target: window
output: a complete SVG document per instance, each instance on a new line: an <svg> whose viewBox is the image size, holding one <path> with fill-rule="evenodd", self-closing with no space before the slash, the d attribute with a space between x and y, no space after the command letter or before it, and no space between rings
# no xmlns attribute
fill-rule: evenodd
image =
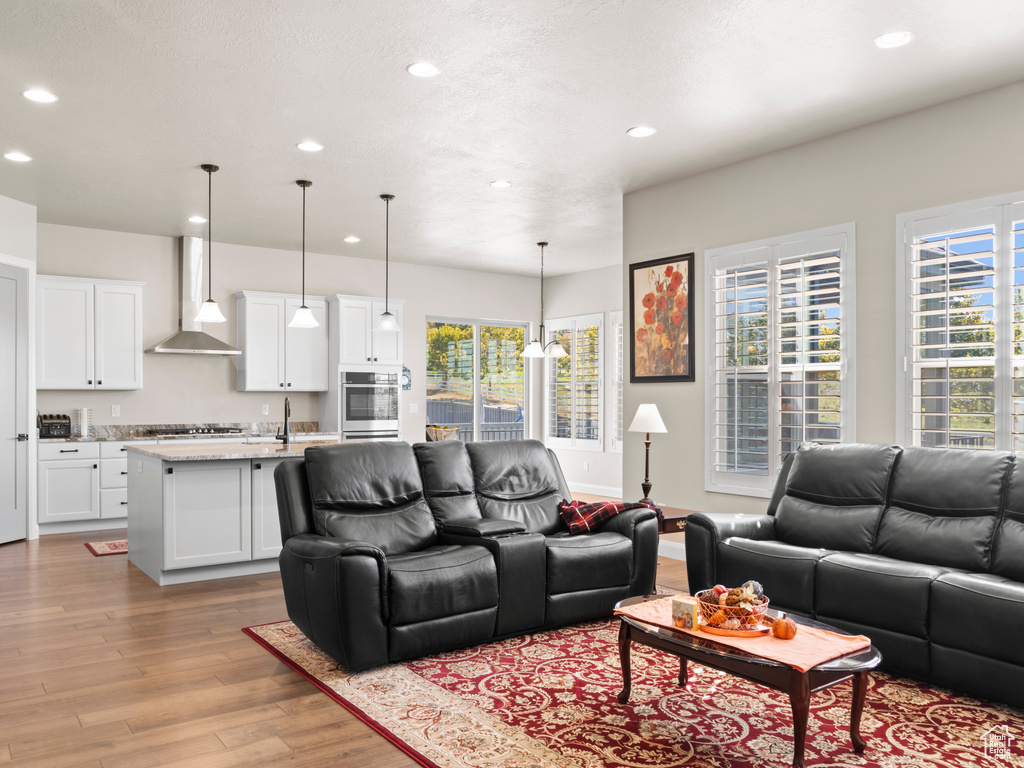
<svg viewBox="0 0 1024 768"><path fill-rule="evenodd" d="M623 311L610 312L610 319L614 358L612 362L612 382L611 403L612 409L610 450L614 452L621 452L623 443L623 397L624 393L623 374L623 359L624 347L623 324Z"/></svg>
<svg viewBox="0 0 1024 768"><path fill-rule="evenodd" d="M523 439L526 435L524 360L521 356L525 346L526 325L458 320L427 319L427 425L457 427L462 441L510 439Z"/></svg>
<svg viewBox="0 0 1024 768"><path fill-rule="evenodd" d="M897 220L897 230L902 239L900 296L904 299L898 322L898 349L904 350L904 375L898 399L898 432L908 444L956 449L1024 450L1024 203L1021 194L901 215Z"/></svg>
<svg viewBox="0 0 1024 768"><path fill-rule="evenodd" d="M564 357L547 359L548 386L546 416L546 435L550 444L602 450L601 435L602 401L602 316L598 314L548 321L545 343L557 340L568 354Z"/></svg>
<svg viewBox="0 0 1024 768"><path fill-rule="evenodd" d="M706 390L706 490L768 497L784 457L805 441L828 443L853 441L854 224L847 225L706 251L706 340L712 381Z"/></svg>

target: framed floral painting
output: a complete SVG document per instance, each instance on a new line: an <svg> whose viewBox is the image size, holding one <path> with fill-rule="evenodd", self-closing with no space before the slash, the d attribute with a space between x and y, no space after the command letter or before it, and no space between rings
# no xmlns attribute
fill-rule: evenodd
<svg viewBox="0 0 1024 768"><path fill-rule="evenodd" d="M694 359L694 311L693 304L694 278L693 274L694 253L630 264L629 312L630 320L630 382L691 382L695 380Z"/></svg>

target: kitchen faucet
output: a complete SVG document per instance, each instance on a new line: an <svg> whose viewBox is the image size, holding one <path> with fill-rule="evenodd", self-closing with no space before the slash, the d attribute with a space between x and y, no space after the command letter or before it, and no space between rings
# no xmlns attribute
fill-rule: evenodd
<svg viewBox="0 0 1024 768"><path fill-rule="evenodd" d="M283 434L279 433L275 436L277 440L282 440L285 446L290 446L291 440L289 425L290 413L290 405L289 398L286 396L284 403L284 430Z"/></svg>

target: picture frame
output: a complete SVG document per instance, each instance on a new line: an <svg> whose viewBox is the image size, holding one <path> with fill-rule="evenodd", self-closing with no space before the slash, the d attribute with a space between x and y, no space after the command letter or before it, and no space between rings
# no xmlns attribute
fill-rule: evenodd
<svg viewBox="0 0 1024 768"><path fill-rule="evenodd" d="M629 338L630 382L695 382L694 269L694 252L667 257L631 264L629 275Z"/></svg>

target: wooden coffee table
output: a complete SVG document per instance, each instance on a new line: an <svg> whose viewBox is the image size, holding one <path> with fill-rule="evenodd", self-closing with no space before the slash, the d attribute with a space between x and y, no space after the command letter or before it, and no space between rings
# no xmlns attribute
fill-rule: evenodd
<svg viewBox="0 0 1024 768"><path fill-rule="evenodd" d="M810 697L813 692L825 689L853 677L853 696L850 723L851 740L856 753L862 753L866 746L859 729L866 693L868 672L878 666L883 656L875 647L825 662L806 672L802 672L785 664L748 653L715 642L713 635L699 637L647 624L626 615L620 615L619 646L624 686L617 698L620 703L627 703L631 689L630 648L633 641L680 657L679 686L687 683L687 661L693 661L788 694L792 706L794 729L794 768L804 768L804 753ZM841 630L822 623L789 614L798 624L844 634ZM666 597L652 595L625 599L617 604L616 608ZM779 615L776 611L769 610L769 615Z"/></svg>

